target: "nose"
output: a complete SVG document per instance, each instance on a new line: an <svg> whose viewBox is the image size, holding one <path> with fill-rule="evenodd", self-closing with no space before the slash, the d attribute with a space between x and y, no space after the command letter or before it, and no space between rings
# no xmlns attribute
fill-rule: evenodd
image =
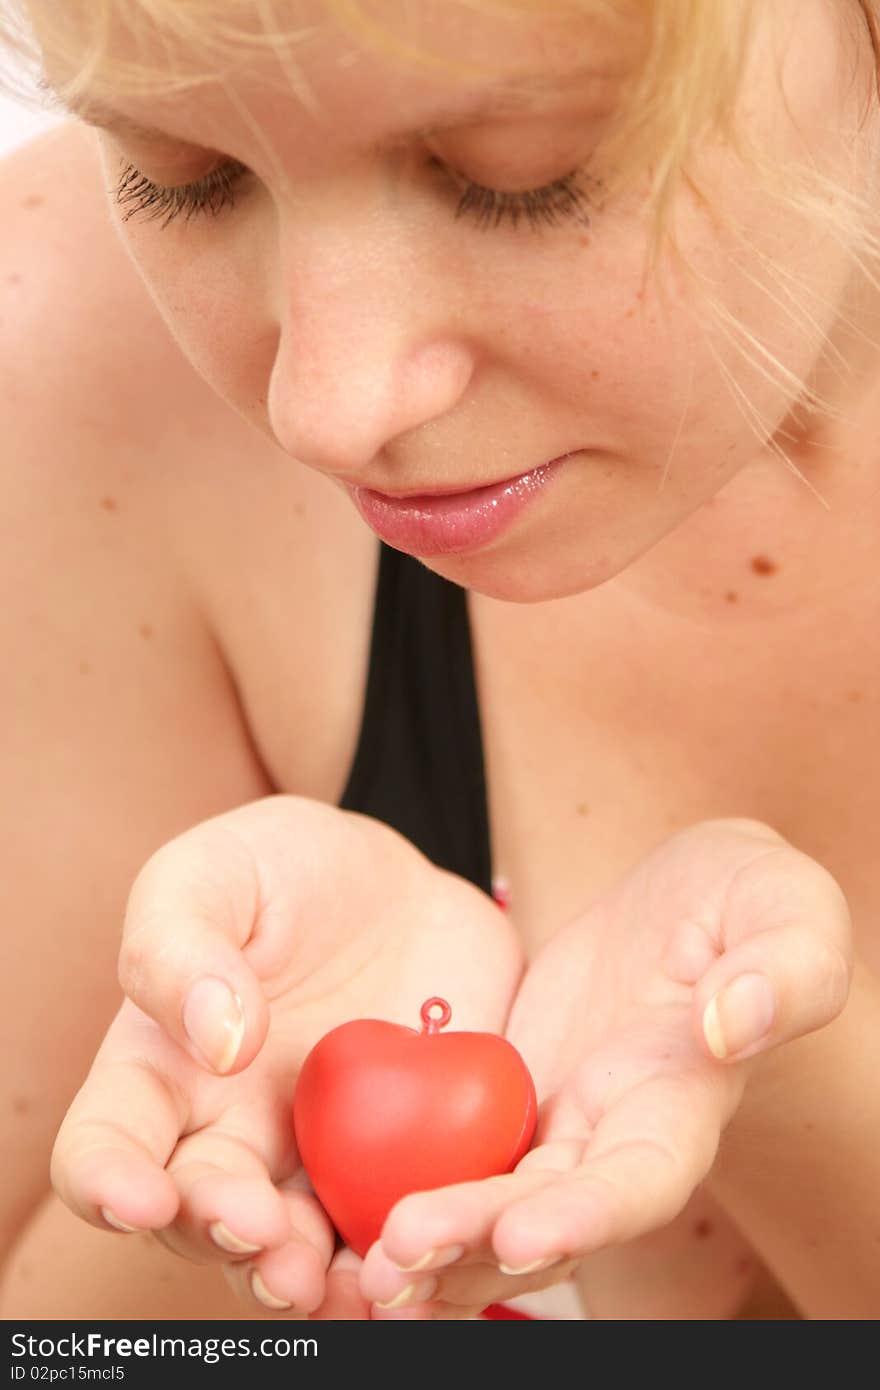
<svg viewBox="0 0 880 1390"><path fill-rule="evenodd" d="M370 227L328 226L325 219L319 233L291 235L281 257L278 303L280 331L267 400L270 424L280 445L300 462L355 483L375 472L370 466L384 446L451 411L464 394L475 370L475 350L458 317L461 297L420 249L381 225L381 216Z"/></svg>

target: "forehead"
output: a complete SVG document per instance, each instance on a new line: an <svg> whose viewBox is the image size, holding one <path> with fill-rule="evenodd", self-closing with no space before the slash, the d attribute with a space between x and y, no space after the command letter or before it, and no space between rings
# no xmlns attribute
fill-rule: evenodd
<svg viewBox="0 0 880 1390"><path fill-rule="evenodd" d="M334 0L306 0L283 8L284 42L269 43L256 5L235 5L222 44L215 45L210 32L130 22L140 8L115 9L104 60L75 109L102 124L114 110L143 125L159 124L173 135L199 144L210 126L211 142L229 139L251 122L265 132L294 121L304 142L310 126L341 142L367 144L467 120L552 109L567 98L601 101L637 64L644 40L643 6L558 0L539 5L528 0L373 0L355 5ZM63 89L65 75L61 63L49 79Z"/></svg>

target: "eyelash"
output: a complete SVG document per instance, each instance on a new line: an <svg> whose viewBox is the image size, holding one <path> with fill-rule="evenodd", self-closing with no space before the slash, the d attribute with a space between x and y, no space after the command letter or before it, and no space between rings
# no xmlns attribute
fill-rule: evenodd
<svg viewBox="0 0 880 1390"><path fill-rule="evenodd" d="M506 192L488 189L457 174L455 178L461 187L455 218L473 217L481 229L497 228L507 220L515 229L523 219L535 230L542 226L557 226L568 217L588 227L590 197L579 184L579 173L571 172L538 189L518 192ZM123 218L124 222L139 213L149 212L148 221L163 217L162 228L182 214L187 221L195 215L206 213L216 216L226 207L235 207L235 184L249 170L237 161L227 161L196 182L169 188L153 183L130 163L124 166L116 191L116 203L128 209ZM451 172L435 157L431 157L431 165L447 174ZM593 188L601 187L597 181L590 179Z"/></svg>

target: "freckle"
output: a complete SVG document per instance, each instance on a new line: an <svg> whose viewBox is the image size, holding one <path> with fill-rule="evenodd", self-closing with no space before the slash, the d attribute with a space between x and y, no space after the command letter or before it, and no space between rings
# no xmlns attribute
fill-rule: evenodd
<svg viewBox="0 0 880 1390"><path fill-rule="evenodd" d="M753 1262L751 1258L747 1256L742 1256L736 1261L735 1270L736 1274L742 1277L751 1272L753 1268Z"/></svg>
<svg viewBox="0 0 880 1390"><path fill-rule="evenodd" d="M138 630L140 635L146 640L150 640L154 634L154 628L148 623L145 622L140 624Z"/></svg>
<svg viewBox="0 0 880 1390"><path fill-rule="evenodd" d="M754 572L763 576L774 574L778 571L778 565L766 555L758 555L753 558L751 562L751 567Z"/></svg>
<svg viewBox="0 0 880 1390"><path fill-rule="evenodd" d="M7 275L6 280L9 285L18 285L22 283L22 278L20 274L16 272Z"/></svg>
<svg viewBox="0 0 880 1390"><path fill-rule="evenodd" d="M600 379L600 374L598 370L593 370L590 375L592 380L597 381Z"/></svg>
<svg viewBox="0 0 880 1390"><path fill-rule="evenodd" d="M30 1103L27 1097L19 1095L13 1097L12 1108L15 1115L27 1115L30 1111Z"/></svg>
<svg viewBox="0 0 880 1390"><path fill-rule="evenodd" d="M645 300L644 299L644 291L640 289L641 290L637 291L636 298L641 301Z"/></svg>
<svg viewBox="0 0 880 1390"><path fill-rule="evenodd" d="M306 508L304 503L294 503L292 509L293 513L299 516L304 516Z"/></svg>
<svg viewBox="0 0 880 1390"><path fill-rule="evenodd" d="M585 803L579 803L576 808L577 815L582 817L589 815L589 806Z"/></svg>
<svg viewBox="0 0 880 1390"><path fill-rule="evenodd" d="M35 208L43 205L45 200L43 196L35 194L32 194L25 198L21 205L27 209Z"/></svg>
<svg viewBox="0 0 880 1390"><path fill-rule="evenodd" d="M583 234L578 237L579 244L583 247L589 247L591 243L591 237L587 234Z"/></svg>
<svg viewBox="0 0 880 1390"><path fill-rule="evenodd" d="M806 1121L804 1127L807 1132L813 1132L815 1129L815 1123L810 1121Z"/></svg>
<svg viewBox="0 0 880 1390"><path fill-rule="evenodd" d="M705 1219L700 1219L695 1224L693 1230L695 1236L700 1239L705 1239L711 1234L712 1230L711 1223Z"/></svg>
<svg viewBox="0 0 880 1390"><path fill-rule="evenodd" d="M87 675L91 673L91 666L88 662L82 661L79 665L78 670L81 675Z"/></svg>
<svg viewBox="0 0 880 1390"><path fill-rule="evenodd" d="M733 605L739 601L739 594L735 591L726 591L725 598L726 602Z"/></svg>
<svg viewBox="0 0 880 1390"><path fill-rule="evenodd" d="M625 319L630 319L634 316L635 310L631 307L624 315Z"/></svg>
<svg viewBox="0 0 880 1390"><path fill-rule="evenodd" d="M18 1265L18 1276L24 1281L28 1280L31 1276L33 1271L33 1267L29 1262L23 1261Z"/></svg>
<svg viewBox="0 0 880 1390"><path fill-rule="evenodd" d="M100 504L103 509L109 512L116 512L118 509L118 503L113 497L105 496L100 499Z"/></svg>
<svg viewBox="0 0 880 1390"><path fill-rule="evenodd" d="M847 699L850 703L857 704L861 703L863 699L862 692L854 690L847 693Z"/></svg>

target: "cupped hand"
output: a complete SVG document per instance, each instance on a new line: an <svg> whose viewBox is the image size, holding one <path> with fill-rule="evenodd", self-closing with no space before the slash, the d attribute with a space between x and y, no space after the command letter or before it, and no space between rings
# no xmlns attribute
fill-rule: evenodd
<svg viewBox="0 0 880 1390"><path fill-rule="evenodd" d="M154 1230L171 1249L196 1262L224 1262L229 1280L252 1307L335 1318L369 1317L369 1306L358 1289L359 1260L348 1250L334 1253L335 1235L300 1166L293 1135L292 1104L298 1071L311 1046L333 1027L357 1017L376 1017L416 1027L423 1000L438 994L454 1001L458 1028L503 1032L524 964L513 928L493 901L469 883L430 864L406 839L378 821L303 798L274 795L206 822L163 847L140 872L128 900L119 978L127 996L59 1133L51 1162L53 1182L68 1207L92 1224L124 1230Z"/></svg>
<svg viewBox="0 0 880 1390"><path fill-rule="evenodd" d="M852 965L849 913L842 891L826 871L758 821L727 820L701 823L674 836L642 860L619 884L554 936L529 967L512 1008L506 1034L531 1067L541 1104L534 1146L511 1175L409 1196L396 1205L364 1263L359 1280L366 1297L385 1305L381 1317L466 1317L487 1304L544 1287L569 1274L586 1255L659 1229L679 1214L712 1166L721 1135L738 1105L758 1055L831 1022L845 1005Z"/></svg>

